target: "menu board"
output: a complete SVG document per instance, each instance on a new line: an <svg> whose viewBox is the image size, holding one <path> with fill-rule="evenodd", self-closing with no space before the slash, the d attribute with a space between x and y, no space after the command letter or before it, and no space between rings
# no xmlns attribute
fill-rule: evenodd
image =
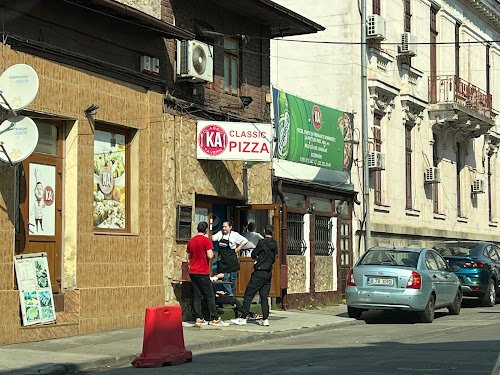
<svg viewBox="0 0 500 375"><path fill-rule="evenodd" d="M36 324L43 324L55 322L56 316L46 253L33 253L35 254L17 255L14 259L17 282L20 295L20 302L23 325L26 326Z"/></svg>

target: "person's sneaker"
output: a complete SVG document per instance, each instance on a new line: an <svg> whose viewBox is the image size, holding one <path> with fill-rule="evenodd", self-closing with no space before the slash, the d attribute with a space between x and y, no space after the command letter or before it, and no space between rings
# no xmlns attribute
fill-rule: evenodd
<svg viewBox="0 0 500 375"><path fill-rule="evenodd" d="M198 326L204 326L209 324L203 319L196 319L195 325Z"/></svg>
<svg viewBox="0 0 500 375"><path fill-rule="evenodd" d="M235 318L237 319L232 319L231 322L236 325L246 325L247 323L247 319L243 318Z"/></svg>
<svg viewBox="0 0 500 375"><path fill-rule="evenodd" d="M258 323L259 325L264 326L269 326L269 320L267 319L262 319L264 320L259 320Z"/></svg>
<svg viewBox="0 0 500 375"><path fill-rule="evenodd" d="M262 315L259 315L254 313L250 313L247 317L248 320L254 320L252 321L258 320L263 318Z"/></svg>
<svg viewBox="0 0 500 375"><path fill-rule="evenodd" d="M209 325L218 326L229 326L229 324L224 322L219 318L220 319L210 321L209 324Z"/></svg>

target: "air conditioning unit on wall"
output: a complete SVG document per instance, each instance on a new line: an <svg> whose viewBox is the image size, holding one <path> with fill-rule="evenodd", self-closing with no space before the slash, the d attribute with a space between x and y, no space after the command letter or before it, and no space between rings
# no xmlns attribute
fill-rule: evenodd
<svg viewBox="0 0 500 375"><path fill-rule="evenodd" d="M436 167L430 167L425 170L424 178L424 182L427 183L436 183L440 182L439 169Z"/></svg>
<svg viewBox="0 0 500 375"><path fill-rule="evenodd" d="M383 153L376 151L370 151L368 155L367 161L368 165L369 170L384 170L385 168L385 156Z"/></svg>
<svg viewBox="0 0 500 375"><path fill-rule="evenodd" d="M194 82L213 82L213 47L205 43L195 40L184 40L177 42L177 78L180 80L188 80Z"/></svg>
<svg viewBox="0 0 500 375"><path fill-rule="evenodd" d="M379 15L376 14L368 16L367 29L366 34L367 39L378 41L385 40L386 38L386 20Z"/></svg>
<svg viewBox="0 0 500 375"><path fill-rule="evenodd" d="M485 185L484 180L481 179L477 179L473 181L472 188L472 193L475 194L481 193L485 193Z"/></svg>
<svg viewBox="0 0 500 375"><path fill-rule="evenodd" d="M409 56L416 56L417 52L417 40L415 35L408 32L406 32L401 34L401 41L399 45L398 46L398 52L400 55Z"/></svg>

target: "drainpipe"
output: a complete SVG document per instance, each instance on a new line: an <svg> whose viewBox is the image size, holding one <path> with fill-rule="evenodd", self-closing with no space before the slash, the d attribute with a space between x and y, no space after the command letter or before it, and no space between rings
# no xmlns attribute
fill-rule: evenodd
<svg viewBox="0 0 500 375"><path fill-rule="evenodd" d="M287 236L287 228L286 224L287 212L287 207L284 196L282 184L282 180L279 180L277 186L277 192L281 202L282 209L280 222L281 254L281 271L281 285L280 285L282 300L282 309L285 310L288 308L288 296L286 292L286 289L288 282L288 271L286 250ZM283 278L286 277L286 285L284 285ZM284 289L283 286L286 286Z"/></svg>

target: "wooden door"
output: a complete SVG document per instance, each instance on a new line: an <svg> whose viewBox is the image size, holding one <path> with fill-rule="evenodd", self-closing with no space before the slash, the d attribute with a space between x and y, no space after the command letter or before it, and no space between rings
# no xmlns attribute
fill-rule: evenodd
<svg viewBox="0 0 500 375"><path fill-rule="evenodd" d="M280 232L280 214L278 205L272 204L262 204L237 207L236 226L241 232L250 219L255 222L257 231L262 234L264 226L271 224L274 226L274 237L278 244L278 249L275 262L273 266L271 286L269 297L281 297L281 273ZM254 260L249 257L240 257L240 268L236 290L236 296L243 296L253 270Z"/></svg>
<svg viewBox="0 0 500 375"><path fill-rule="evenodd" d="M16 255L45 252L47 255L51 284L53 292L58 294L61 290L62 256L62 127L55 123L43 122L36 121L39 133L39 141L34 153L21 163L19 177L19 222L16 237Z"/></svg>
<svg viewBox="0 0 500 375"><path fill-rule="evenodd" d="M339 217L337 221L337 249L339 250L337 253L338 275L338 291L343 295L345 294L346 284L346 279L349 271L353 265L352 242L352 238L351 234L352 230L352 223L350 219L343 218Z"/></svg>

